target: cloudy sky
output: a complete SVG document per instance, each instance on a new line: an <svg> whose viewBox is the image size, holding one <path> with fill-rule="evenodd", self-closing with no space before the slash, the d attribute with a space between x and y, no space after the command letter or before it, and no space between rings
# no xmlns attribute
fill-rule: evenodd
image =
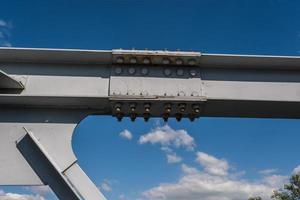
<svg viewBox="0 0 300 200"><path fill-rule="evenodd" d="M73 146L81 166L104 194L111 200L215 200L237 200L246 199L251 196L260 195L267 199L271 192L287 181L288 176L300 170L299 120L275 119L204 118L191 122L184 120L180 123L170 120L167 124L158 119L151 119L147 124L139 119L133 123L126 118L121 124L111 117L91 116L82 121L77 128L73 140ZM130 48L143 49L171 49L192 50L213 53L290 55L300 55L300 2L296 0L230 0L226 1L212 0L207 1L159 0L116 0L108 1L92 0L88 2L81 0L68 1L56 0L49 1L33 0L26 1L10 0L2 0L0 8L0 46L96 49ZM56 198L48 187L0 187L0 200L55 200Z"/></svg>

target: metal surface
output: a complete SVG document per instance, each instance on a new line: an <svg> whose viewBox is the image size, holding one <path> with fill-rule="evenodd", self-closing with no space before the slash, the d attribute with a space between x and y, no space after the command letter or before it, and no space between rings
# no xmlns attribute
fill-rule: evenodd
<svg viewBox="0 0 300 200"><path fill-rule="evenodd" d="M100 193L95 185L89 180L85 174L76 163L76 160L69 166L66 169L62 170L59 165L51 156L54 153L48 152L45 147L40 143L39 138L35 137L34 133L28 131L24 128L27 134L17 142L17 147L34 171L45 185L49 185L52 189L59 199L78 200L86 199L95 200L105 200L105 197Z"/></svg>
<svg viewBox="0 0 300 200"><path fill-rule="evenodd" d="M1 70L0 71L0 90L23 90L24 88L24 86L21 81L16 80L14 77L10 76Z"/></svg>
<svg viewBox="0 0 300 200"><path fill-rule="evenodd" d="M91 200L100 200L105 199L77 164L77 159L72 150L71 142L74 128L82 119L91 114L104 115L114 115L119 121L124 117L130 117L133 122L138 117L143 117L147 122L150 117L161 117L166 121L170 118L175 118L179 121L183 118L189 118L193 120L201 116L220 117L252 117L285 118L300 118L300 57L208 54L198 52L117 50L107 51L40 49L30 49L0 48L0 181L0 185L34 185L49 184L58 195L70 195L75 194L76 198ZM26 152L33 151L36 147L41 150L31 154L36 155L35 159L41 159L49 170L40 170L35 162L30 162L30 156ZM31 134L34 142L22 149L16 147L16 142L24 141ZM43 175L47 171L53 173L57 181L50 184ZM67 194L60 192L60 188L68 187L65 191L72 191Z"/></svg>
<svg viewBox="0 0 300 200"><path fill-rule="evenodd" d="M20 151L26 160L30 165L36 174L37 174L44 184L49 185L53 190L59 199L81 200L80 196L76 192L76 191L64 176L60 172L56 165L47 154L43 150L37 139L30 133L28 133L17 143L17 147Z"/></svg>

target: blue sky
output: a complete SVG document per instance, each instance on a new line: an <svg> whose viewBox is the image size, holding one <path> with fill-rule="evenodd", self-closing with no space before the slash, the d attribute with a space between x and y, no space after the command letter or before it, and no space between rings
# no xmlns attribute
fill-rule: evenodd
<svg viewBox="0 0 300 200"><path fill-rule="evenodd" d="M104 117L92 116L85 119L76 129L73 141L73 146L81 166L108 198L113 200L136 199L184 199L193 200L201 198L218 197L214 189L203 188L201 181L205 180L229 199L239 198L258 193L264 195L285 181L300 163L299 153L300 149L299 120L275 119L202 118L192 123L185 119L181 123L171 120L166 124L158 119L151 119L148 123L138 120L133 123L127 119L120 123L110 116ZM212 53L289 55L300 55L300 0L229 0L225 1L213 0L186 1L136 0L89 1L77 0L70 1L62 0L43 1L39 0L1 0L0 5L0 46L93 49L111 49L118 48L190 50ZM18 187L0 187L0 197L6 195L8 199L42 199L39 194L50 200L56 198L44 188ZM198 192L187 192L186 185ZM157 140L159 135L169 139ZM240 197L233 196L238 190ZM173 141L179 138L179 144Z"/></svg>

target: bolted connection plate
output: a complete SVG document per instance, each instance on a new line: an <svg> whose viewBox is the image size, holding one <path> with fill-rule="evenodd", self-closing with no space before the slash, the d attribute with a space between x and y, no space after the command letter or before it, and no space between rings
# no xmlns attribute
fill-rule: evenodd
<svg viewBox="0 0 300 200"><path fill-rule="evenodd" d="M111 98L110 101L111 105L112 113L120 122L123 117L130 117L133 122L138 117L143 117L147 122L150 117L161 117L166 121L170 118L176 118L179 122L183 118L189 118L192 122L196 118L200 117L202 111L205 103L205 99L201 98L197 98L186 100L188 99L181 99L179 98L175 99L165 98L141 99L135 98L137 99L131 98L133 99L127 98Z"/></svg>
<svg viewBox="0 0 300 200"><path fill-rule="evenodd" d="M150 117L162 117L166 122L170 117L174 117L179 121L183 118L190 118L192 121L200 116L205 100L203 93L203 83L201 79L201 71L199 67L201 54L198 52L160 51L120 50L113 50L113 66L111 72L109 93L112 112L120 121L124 117L130 117L133 122L138 117L143 117L147 122Z"/></svg>
<svg viewBox="0 0 300 200"><path fill-rule="evenodd" d="M156 65L175 65L179 66L182 65L197 66L199 63L201 55L202 54L198 52L194 52L172 51L161 51L139 50L113 50L112 52L113 60L113 64L134 64L151 65L149 64Z"/></svg>

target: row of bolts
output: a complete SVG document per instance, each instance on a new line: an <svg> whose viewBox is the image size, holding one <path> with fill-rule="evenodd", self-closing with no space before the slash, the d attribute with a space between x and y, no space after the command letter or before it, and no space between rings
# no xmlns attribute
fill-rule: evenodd
<svg viewBox="0 0 300 200"><path fill-rule="evenodd" d="M172 110L172 104L170 103L166 103L164 106L164 111L165 111L162 116L162 117L166 123L167 122L169 117ZM186 109L186 104L184 103L180 103L182 104L178 104L178 108L180 112L175 115L175 117L177 121L181 121L182 116ZM122 108L122 103L116 103L114 109L115 107L116 118L117 116L118 121L121 121L123 117ZM200 113L200 105L196 104L193 104L192 107L194 113L193 114L189 114L189 119L192 121L194 121L196 116ZM144 106L144 110L143 117L146 122L149 120L150 116L150 112L151 104L149 103L145 103ZM137 104L135 103L131 103L129 104L130 112L130 117L131 121L135 121L137 114L135 113Z"/></svg>
<svg viewBox="0 0 300 200"><path fill-rule="evenodd" d="M123 64L125 61L123 57L117 57L116 62L119 64ZM137 58L135 57L133 57L129 59L129 62L132 64L137 64ZM181 65L185 62L182 59L178 58L177 58L175 62L177 65ZM166 58L163 58L162 63L166 65L171 63L170 59ZM196 64L196 60L195 59L191 59L189 60L188 61L188 65L194 65ZM147 57L143 59L143 63L146 64L150 64L151 62L150 58L147 58Z"/></svg>

